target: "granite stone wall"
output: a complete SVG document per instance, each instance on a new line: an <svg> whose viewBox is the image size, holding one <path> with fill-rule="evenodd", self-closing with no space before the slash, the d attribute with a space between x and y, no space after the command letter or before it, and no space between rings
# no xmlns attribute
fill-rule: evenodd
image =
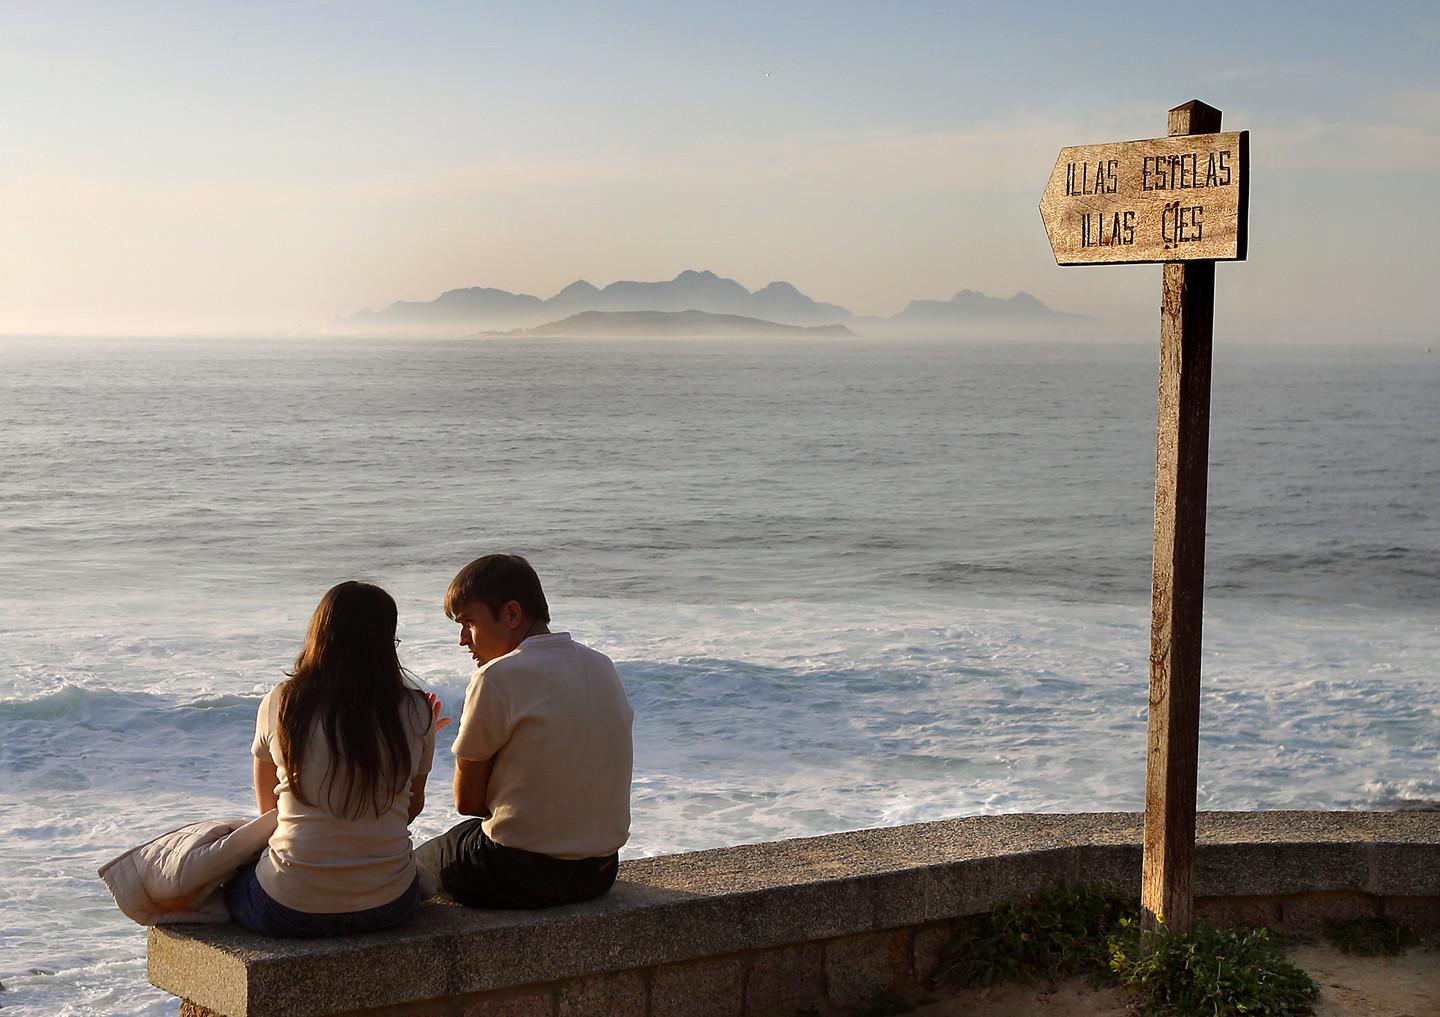
<svg viewBox="0 0 1440 1017"><path fill-rule="evenodd" d="M195 1017L252 1017L360 1014L393 1017L770 1017L854 1014L887 992L916 1000L930 987L956 920L1024 895L1057 878L1138 887L1140 817L1131 813L1074 816L1010 816L950 821L626 862L615 890L600 901L544 912L475 912L442 902L428 902L406 927L374 936L301 942L266 940L227 926L171 926L151 930L150 980L182 998L181 1013ZM1263 925L1301 935L1318 933L1325 920L1384 915L1427 933L1440 933L1440 813L1292 813L1202 814L1196 856L1197 914L1217 925Z"/></svg>

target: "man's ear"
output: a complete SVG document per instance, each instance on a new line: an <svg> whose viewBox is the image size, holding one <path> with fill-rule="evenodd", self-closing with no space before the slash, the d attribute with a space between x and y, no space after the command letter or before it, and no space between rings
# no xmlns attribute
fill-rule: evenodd
<svg viewBox="0 0 1440 1017"><path fill-rule="evenodd" d="M501 610L501 618L506 625L513 629L518 629L523 621L523 609L517 600L506 601Z"/></svg>

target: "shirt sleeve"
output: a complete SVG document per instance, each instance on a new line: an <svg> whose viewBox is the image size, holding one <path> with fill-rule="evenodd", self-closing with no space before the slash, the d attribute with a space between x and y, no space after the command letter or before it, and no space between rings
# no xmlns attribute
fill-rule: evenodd
<svg viewBox="0 0 1440 1017"><path fill-rule="evenodd" d="M272 699L275 695L275 690L272 690L261 699L257 712L255 731L251 749L253 756L259 759L273 759L270 748L270 740L272 735L270 714Z"/></svg>
<svg viewBox="0 0 1440 1017"><path fill-rule="evenodd" d="M503 683L493 671L479 671L472 678L467 688L459 729L452 747L452 752L456 757L481 763L493 757L510 737L510 722L507 698L503 692Z"/></svg>

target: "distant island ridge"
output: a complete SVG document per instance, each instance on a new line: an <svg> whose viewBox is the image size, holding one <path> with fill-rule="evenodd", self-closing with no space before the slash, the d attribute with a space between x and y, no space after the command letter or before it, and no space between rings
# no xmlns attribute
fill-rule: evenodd
<svg viewBox="0 0 1440 1017"><path fill-rule="evenodd" d="M622 337L726 338L815 337L854 337L855 333L846 326L837 324L804 326L789 325L746 316L687 310L683 311L584 311L561 320L529 328L506 330L486 330L476 334L483 336L520 336L617 338Z"/></svg>
<svg viewBox="0 0 1440 1017"><path fill-rule="evenodd" d="M967 289L958 292L947 301L918 299L888 318L856 315L841 306L814 300L787 282L772 282L753 293L734 280L708 271L686 270L670 280L652 282L618 281L601 288L580 279L548 298L487 287L452 289L429 301L397 301L381 310L362 310L336 323L343 330L387 332L534 335L739 335L743 334L794 335L950 335L985 329L1074 328L1095 325L1090 317L1051 309L1029 293L1021 292L1006 300ZM812 329L840 326L845 330L822 334ZM707 316L682 318L643 317L658 314ZM667 327L685 329L666 333L655 330Z"/></svg>

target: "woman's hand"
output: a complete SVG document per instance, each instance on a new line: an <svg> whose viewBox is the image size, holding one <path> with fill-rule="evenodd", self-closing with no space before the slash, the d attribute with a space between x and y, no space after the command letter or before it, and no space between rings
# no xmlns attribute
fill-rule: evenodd
<svg viewBox="0 0 1440 1017"><path fill-rule="evenodd" d="M434 722L434 727L436 731L453 722L450 716L443 716L443 705L436 694L432 692L425 692L424 697L430 705Z"/></svg>

